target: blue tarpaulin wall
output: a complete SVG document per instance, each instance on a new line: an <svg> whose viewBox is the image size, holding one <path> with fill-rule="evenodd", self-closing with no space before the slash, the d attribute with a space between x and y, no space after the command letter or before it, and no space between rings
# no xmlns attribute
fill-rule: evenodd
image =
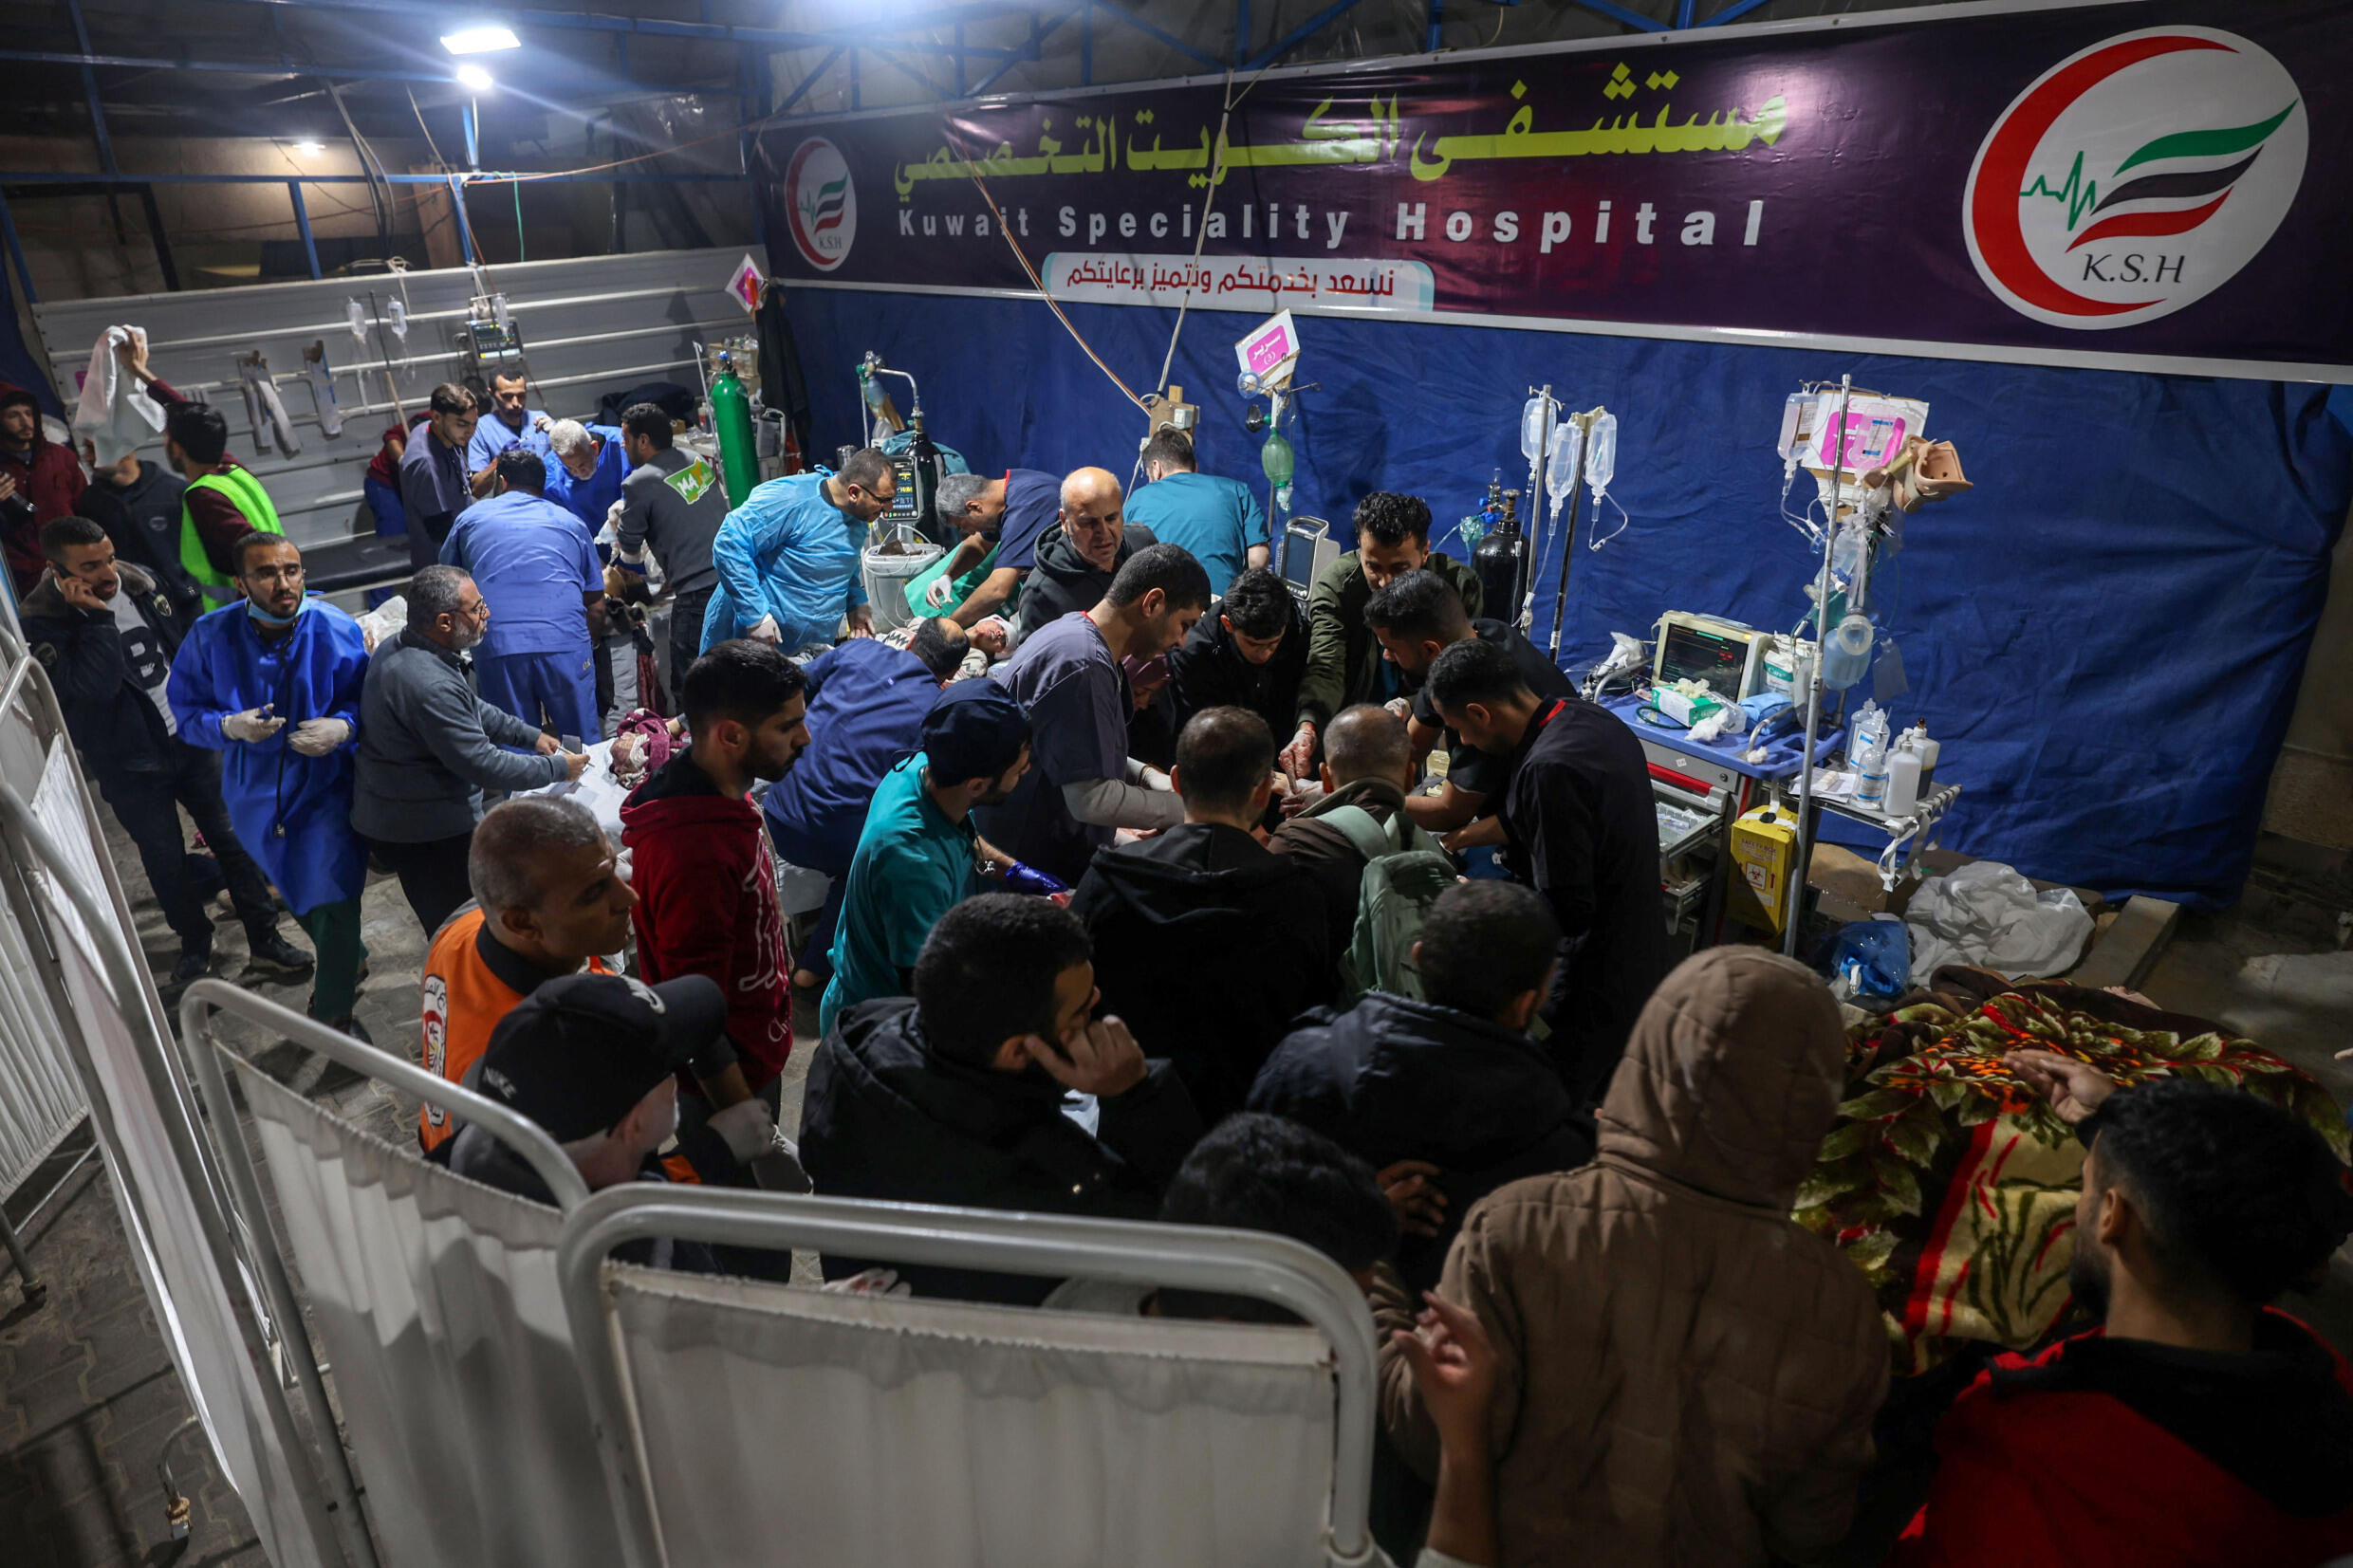
<svg viewBox="0 0 2353 1568"><path fill-rule="evenodd" d="M1930 402L1929 435L1956 442L1974 491L1909 518L1890 620L1911 688L1892 708L1900 726L1920 718L1943 744L1938 777L1966 786L1941 841L2053 881L2208 903L2233 900L2244 876L2353 486L2353 434L2326 412L2326 387L1321 317L1301 317L1301 400L1295 508L1341 526L1364 492L1390 489L1425 496L1443 529L1476 508L1493 470L1524 486L1516 420L1529 386L1548 381L1572 408L1605 404L1621 420L1615 498L1632 526L1596 552L1581 528L1560 656L1573 667L1605 653L1612 629L1644 636L1663 610L1694 610L1789 629L1820 560L1780 515L1782 470L1772 447L1784 398L1804 380L1835 379ZM1127 475L1145 424L1039 303L987 298L803 288L787 299L814 404L818 452L857 437L856 360L869 348L919 378L929 430L983 470L1098 465ZM1262 485L1232 347L1256 319L1193 310L1169 378L1202 406L1201 468ZM1176 314L1156 308L1070 305L1071 320L1132 388L1150 392ZM1548 628L1556 558L1547 536L1535 625ZM1811 492L1801 471L1793 509Z"/></svg>

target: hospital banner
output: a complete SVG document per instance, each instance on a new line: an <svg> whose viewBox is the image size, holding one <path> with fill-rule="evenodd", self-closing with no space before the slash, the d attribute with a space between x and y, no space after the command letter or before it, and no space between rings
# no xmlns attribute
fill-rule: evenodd
<svg viewBox="0 0 2353 1568"><path fill-rule="evenodd" d="M1651 35L1144 87L1093 90L778 122L761 132L751 156L772 269L785 284L1050 292L1071 302L1498 322L1749 341L1871 343L1916 352L2337 380L2353 378L2353 33L2342 0L2111 0L2111 4L1968 5L1791 26Z"/></svg>

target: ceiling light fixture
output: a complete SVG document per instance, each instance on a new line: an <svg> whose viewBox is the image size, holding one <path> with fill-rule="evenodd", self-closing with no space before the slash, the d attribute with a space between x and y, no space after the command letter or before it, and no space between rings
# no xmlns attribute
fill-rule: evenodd
<svg viewBox="0 0 2353 1568"><path fill-rule="evenodd" d="M511 29L502 25L482 25L464 28L440 37L441 44L453 55L461 55L499 51L519 47L519 39Z"/></svg>
<svg viewBox="0 0 2353 1568"><path fill-rule="evenodd" d="M472 91L477 93L491 91L495 84L491 73L479 66L470 64L462 64L455 68L454 75L458 83Z"/></svg>
<svg viewBox="0 0 2353 1568"><path fill-rule="evenodd" d="M323 154L324 150L323 143L312 140L302 140L294 144L293 152L307 157L314 157Z"/></svg>

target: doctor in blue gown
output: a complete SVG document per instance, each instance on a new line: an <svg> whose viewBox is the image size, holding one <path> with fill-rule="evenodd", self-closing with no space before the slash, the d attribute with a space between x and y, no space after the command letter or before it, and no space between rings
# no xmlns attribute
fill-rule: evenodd
<svg viewBox="0 0 2353 1568"><path fill-rule="evenodd" d="M352 1016L365 948L361 936L361 899L366 873L366 848L350 825L358 710L367 656L361 628L347 614L306 593L300 551L280 535L253 533L235 546L236 581L246 598L196 620L175 657L166 691L181 736L192 744L225 752L223 794L238 837L263 867L313 943L317 959L309 1014L334 1026L358 1034Z"/></svg>
<svg viewBox="0 0 2353 1568"><path fill-rule="evenodd" d="M725 520L713 543L713 558L719 581L706 612L701 647L746 636L780 646L789 654L813 644L830 644L846 616L852 636L871 636L871 619L860 570L860 555L868 528L893 502L897 490L889 460L872 448L854 453L838 475L822 469L760 484Z"/></svg>

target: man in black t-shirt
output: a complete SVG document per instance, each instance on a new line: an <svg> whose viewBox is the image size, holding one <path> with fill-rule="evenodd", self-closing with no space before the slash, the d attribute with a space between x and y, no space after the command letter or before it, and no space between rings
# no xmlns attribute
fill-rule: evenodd
<svg viewBox="0 0 2353 1568"><path fill-rule="evenodd" d="M1432 833L1458 835L1448 839L1449 849L1502 841L1499 832L1457 834L1477 819L1492 818L1510 775L1509 760L1467 745L1436 708L1424 680L1432 665L1448 647L1473 637L1506 650L1528 689L1544 701L1573 695L1574 688L1558 667L1515 629L1501 620L1472 619L1454 587L1434 573L1418 571L1401 575L1368 602L1364 616L1386 657L1415 685L1408 732L1417 766L1442 739L1448 761L1445 784L1436 796L1409 795L1405 808L1417 825Z"/></svg>
<svg viewBox="0 0 2353 1568"><path fill-rule="evenodd" d="M222 756L181 740L164 692L172 659L188 626L157 579L117 558L115 543L100 523L81 515L51 519L40 536L49 565L22 605L23 627L32 655L47 673L84 767L133 839L159 906L182 948L170 985L180 988L208 972L213 959L213 928L203 896L190 877L178 807L185 806L215 859L250 941L248 978L292 979L309 974L313 960L281 935L268 880L233 833L221 794Z"/></svg>

